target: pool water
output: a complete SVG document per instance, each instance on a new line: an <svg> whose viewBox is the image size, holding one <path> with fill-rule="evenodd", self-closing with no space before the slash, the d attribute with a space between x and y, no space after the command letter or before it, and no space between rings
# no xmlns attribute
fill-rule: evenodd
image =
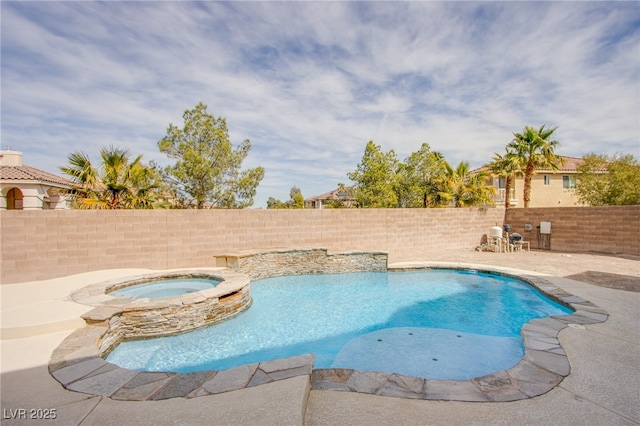
<svg viewBox="0 0 640 426"><path fill-rule="evenodd" d="M570 309L549 300L525 283L501 276L470 271L432 270L428 271L289 276L265 279L251 283L253 305L249 310L223 323L182 335L121 343L106 360L122 367L143 371L165 371L184 372L225 369L241 365L314 352L316 358L314 368L343 368L394 373L433 379L463 380L510 368L519 362L524 353L520 330L531 319L570 313Z"/></svg>
<svg viewBox="0 0 640 426"><path fill-rule="evenodd" d="M181 278L179 279L164 279L142 284L129 286L109 293L109 295L118 298L158 298L171 297L194 292L211 288L216 286L219 282L214 280L194 278Z"/></svg>

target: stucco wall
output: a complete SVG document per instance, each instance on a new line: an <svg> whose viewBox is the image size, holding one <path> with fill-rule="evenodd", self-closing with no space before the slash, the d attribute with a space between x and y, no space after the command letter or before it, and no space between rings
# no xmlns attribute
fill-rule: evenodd
<svg viewBox="0 0 640 426"><path fill-rule="evenodd" d="M208 266L214 266L213 256L241 250L277 248L322 247L332 251L388 251L390 262L423 259L435 250L471 249L478 245L491 226L503 224L504 209L355 209L291 210L154 210L86 211L77 210L55 211L0 211L1 284L45 279L94 270L117 268L142 268L157 269Z"/></svg>
<svg viewBox="0 0 640 426"><path fill-rule="evenodd" d="M530 208L549 207L572 207L579 206L578 199L574 189L567 189L563 188L563 176L571 176L575 177L575 173L564 173L559 172L553 173L544 173L540 172L532 177L531 186L531 195ZM520 208L524 207L524 200L523 196L524 184L523 178L517 178L515 181L515 196L518 202L515 207ZM549 186L544 184L544 175L550 176Z"/></svg>
<svg viewBox="0 0 640 426"><path fill-rule="evenodd" d="M640 256L640 206L609 206L607 207L582 207L510 209L506 212L505 220L511 227L511 232L517 232L523 235L524 239L531 242L531 248L538 248L537 227L541 221L551 221L551 250L555 251L578 252L596 252ZM525 224L532 224L533 231L525 231Z"/></svg>

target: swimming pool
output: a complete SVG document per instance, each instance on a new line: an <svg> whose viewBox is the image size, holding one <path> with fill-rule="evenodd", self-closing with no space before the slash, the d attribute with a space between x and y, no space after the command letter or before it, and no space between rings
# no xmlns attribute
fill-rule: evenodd
<svg viewBox="0 0 640 426"><path fill-rule="evenodd" d="M167 371L184 372L227 369L236 366L313 352L316 357L315 368L348 368L362 370L390 372L433 379L461 380L511 368L522 358L524 351L519 329L531 319L570 313L570 309L549 300L525 283L499 275L472 271L432 270L428 271L289 276L259 280L252 283L253 306L242 314L221 324L182 335L153 339L123 342L111 352L107 360L122 367L144 371Z"/></svg>

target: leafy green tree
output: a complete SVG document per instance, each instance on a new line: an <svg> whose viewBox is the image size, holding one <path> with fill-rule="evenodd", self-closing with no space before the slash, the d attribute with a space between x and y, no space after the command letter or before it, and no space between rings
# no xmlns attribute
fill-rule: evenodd
<svg viewBox="0 0 640 426"><path fill-rule="evenodd" d="M304 197L299 187L297 187L293 186L290 192L290 197L292 205L292 208L299 209L303 209L304 207Z"/></svg>
<svg viewBox="0 0 640 426"><path fill-rule="evenodd" d="M442 199L454 204L457 207L467 207L476 205L493 204L492 196L496 189L491 185L487 185L488 172L480 171L482 172L471 173L468 162L460 162L455 170L449 164L445 162L445 173L439 180L439 185L440 189L439 194Z"/></svg>
<svg viewBox="0 0 640 426"><path fill-rule="evenodd" d="M584 162L578 168L578 173L575 191L581 203L594 206L615 205L635 205L640 204L640 165L635 157L631 154L610 156L604 155L599 155L592 153L583 157Z"/></svg>
<svg viewBox="0 0 640 426"><path fill-rule="evenodd" d="M525 209L529 206L531 190L531 179L537 168L545 168L557 171L562 163L562 158L554 153L560 142L549 139L558 128L546 128L543 124L538 130L526 125L522 133L514 133L514 139L507 146L507 150L511 150L519 159L520 164L524 166L524 192L523 197Z"/></svg>
<svg viewBox="0 0 640 426"><path fill-rule="evenodd" d="M442 207L443 201L438 194L438 181L445 172L445 162L442 153L432 151L428 143L423 143L420 149L407 157L401 165L399 171L401 183L398 187L399 206L413 208L420 207L424 208L431 207Z"/></svg>
<svg viewBox="0 0 640 426"><path fill-rule="evenodd" d="M154 168L144 165L141 160L141 155L132 159L129 150L111 147L100 149L101 164L95 167L84 152L72 152L68 158L68 165L60 168L62 172L71 178L75 184L69 190L65 191L71 197L75 207L83 209L142 209L158 207L166 207L162 200L158 190L159 184L159 176Z"/></svg>
<svg viewBox="0 0 640 426"><path fill-rule="evenodd" d="M250 140L244 140L235 151L229 139L228 130L225 118L221 117L217 118L207 112L207 106L200 102L196 107L183 113L184 125L182 129L170 123L165 137L158 142L159 149L169 157L177 160L175 164L166 168L166 175L171 177L173 184L179 192L189 194L197 203L197 208L203 208L208 201L213 207L228 208L243 208L252 205L257 187L264 176L264 169L260 167L241 171L242 163L251 149Z"/></svg>
<svg viewBox="0 0 640 426"><path fill-rule="evenodd" d="M290 200L286 202L283 202L272 197L267 200L267 209L304 209L304 198L299 187L295 186L290 189Z"/></svg>
<svg viewBox="0 0 640 426"><path fill-rule="evenodd" d="M274 209L283 208L282 205L286 204L282 202L283 201L278 200L273 197L269 197L267 201L267 209Z"/></svg>
<svg viewBox="0 0 640 426"><path fill-rule="evenodd" d="M395 152L392 150L387 153L382 152L380 146L376 145L373 141L369 141L366 146L363 157L356 170L347 174L349 178L356 183L353 188L356 200L356 205L360 207L373 208L385 208L396 207L398 204L398 197L396 192L398 185L398 176L397 172L399 163Z"/></svg>
<svg viewBox="0 0 640 426"><path fill-rule="evenodd" d="M495 153L491 162L488 166L491 171L497 176L505 178L505 208L509 208L511 198L510 193L514 183L514 177L518 175L522 174L522 167L520 159L513 151L506 150L505 154L502 155Z"/></svg>

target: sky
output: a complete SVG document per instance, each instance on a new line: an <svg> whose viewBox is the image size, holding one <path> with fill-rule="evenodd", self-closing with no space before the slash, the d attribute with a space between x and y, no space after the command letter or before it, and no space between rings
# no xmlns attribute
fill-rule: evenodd
<svg viewBox="0 0 640 426"><path fill-rule="evenodd" d="M579 157L589 153L630 153L640 157L640 2L265 2L72 2L0 2L1 21L1 146L24 152L24 163L59 175L71 152L82 151L97 163L100 148L116 145L165 166L174 163L156 147L170 123L182 128L184 111L203 101L212 115L226 118L233 147L249 138L252 148L242 168L261 166L266 170L252 207L264 208L269 197L287 201L291 187L298 186L305 197L322 194L350 182L346 174L356 169L368 140L404 159L426 142L454 166L467 160L473 169L486 163L528 125L557 127L558 154Z"/></svg>

